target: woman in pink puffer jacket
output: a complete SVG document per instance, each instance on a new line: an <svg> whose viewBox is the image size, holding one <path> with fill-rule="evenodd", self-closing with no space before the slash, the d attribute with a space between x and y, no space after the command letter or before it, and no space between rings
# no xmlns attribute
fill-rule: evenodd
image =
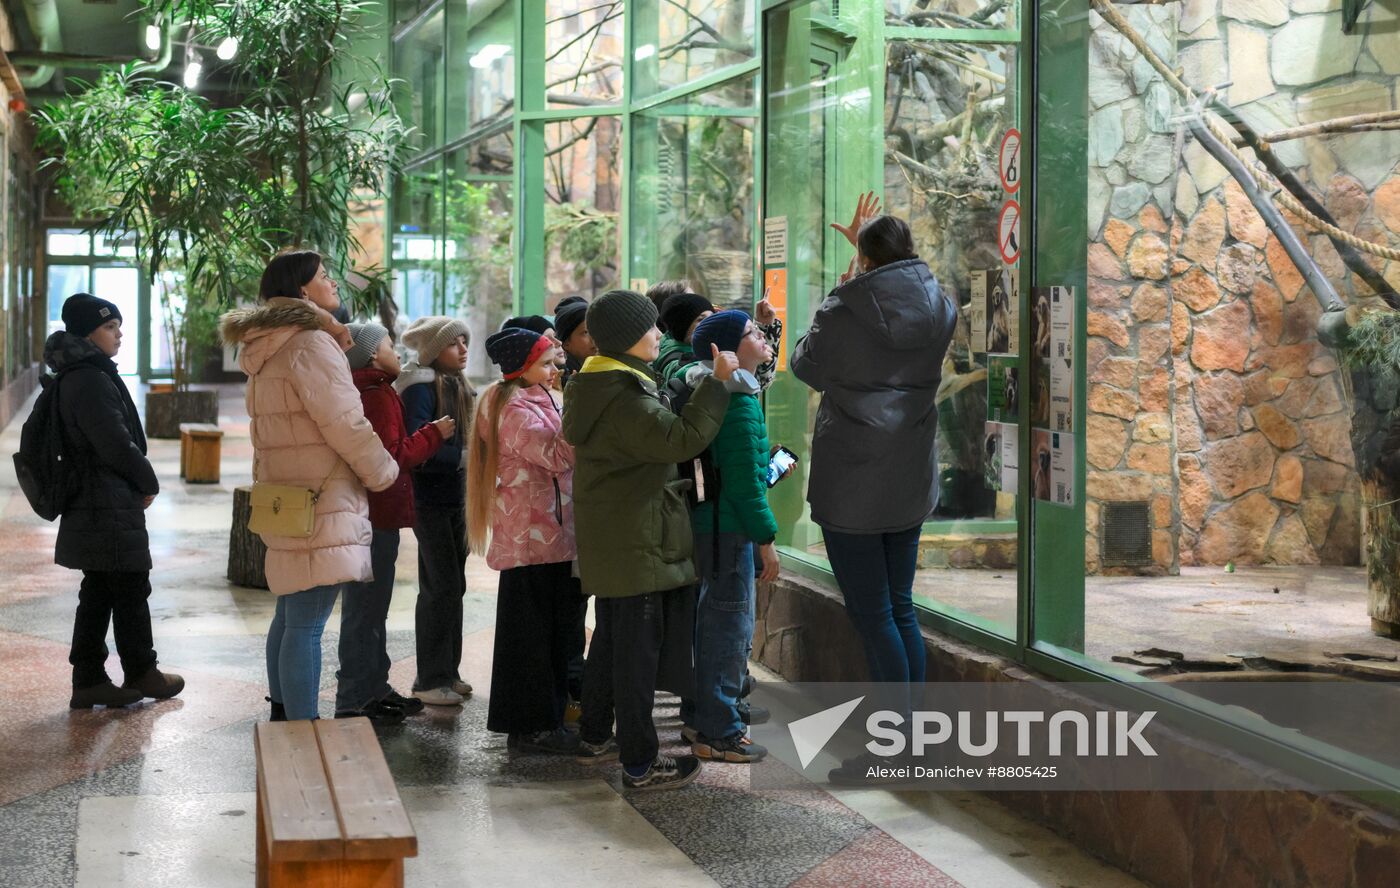
<svg viewBox="0 0 1400 888"><path fill-rule="evenodd" d="M553 392L555 342L530 330L508 327L486 341L487 354L502 370L504 377L480 398L468 463L468 507L473 549L481 550L489 526L488 566L500 571L488 730L507 734L509 749L552 754L574 754L578 737L563 728L571 631L582 594L571 565L575 557L572 498L573 448L562 438L560 405Z"/></svg>
<svg viewBox="0 0 1400 888"><path fill-rule="evenodd" d="M267 659L273 720L316 718L321 664L321 636L342 584L372 579L370 545L372 537L366 489L385 490L397 477L398 467L365 417L343 350L350 345L348 330L328 314L339 307L338 288L315 251L281 253L272 259L262 277L259 306L227 312L220 323L223 342L239 346L239 365L249 377L246 399L254 450L254 481L319 489L313 533L309 538L264 535L267 580L278 602L267 640Z"/></svg>

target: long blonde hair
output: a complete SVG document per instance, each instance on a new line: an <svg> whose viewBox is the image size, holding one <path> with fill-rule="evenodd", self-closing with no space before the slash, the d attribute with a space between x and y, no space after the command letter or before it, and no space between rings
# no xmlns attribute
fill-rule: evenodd
<svg viewBox="0 0 1400 888"><path fill-rule="evenodd" d="M499 462L499 431L501 415L507 402L526 385L522 378L493 382L477 400L468 455L467 480L468 540L471 551L484 552L487 544L496 497L497 474Z"/></svg>

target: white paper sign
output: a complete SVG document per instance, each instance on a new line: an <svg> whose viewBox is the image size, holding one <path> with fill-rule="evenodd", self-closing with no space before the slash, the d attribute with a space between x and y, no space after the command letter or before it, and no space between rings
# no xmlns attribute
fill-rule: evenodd
<svg viewBox="0 0 1400 888"><path fill-rule="evenodd" d="M1032 434L1032 484L1034 498L1059 505L1073 506L1075 482L1074 476L1075 456L1073 435L1041 429L1033 429Z"/></svg>
<svg viewBox="0 0 1400 888"><path fill-rule="evenodd" d="M769 266L785 265L787 261L788 245L788 220L786 216L766 217L764 221L764 265Z"/></svg>
<svg viewBox="0 0 1400 888"><path fill-rule="evenodd" d="M1074 288L1055 286L1049 288L1050 316L1050 355L1048 360L1051 404L1050 429L1055 432L1073 433L1074 314L1075 296Z"/></svg>

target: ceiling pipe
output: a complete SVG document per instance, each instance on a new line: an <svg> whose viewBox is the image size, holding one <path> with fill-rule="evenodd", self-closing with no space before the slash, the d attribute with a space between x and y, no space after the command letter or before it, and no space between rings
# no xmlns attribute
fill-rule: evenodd
<svg viewBox="0 0 1400 888"><path fill-rule="evenodd" d="M57 5L57 0L22 0L28 23L38 43L38 47L41 52L62 52L62 44ZM39 64L33 71L21 75L20 80L26 90L36 89L45 85L52 79L56 70L55 66L50 64ZM18 63L18 55L13 57Z"/></svg>
<svg viewBox="0 0 1400 888"><path fill-rule="evenodd" d="M148 60L126 56L99 56L57 51L12 52L9 56L13 64L38 66L40 70L44 68L65 67L92 69L134 63L137 73L155 73L165 70L172 61L176 24L169 21L162 30L162 43L157 59Z"/></svg>

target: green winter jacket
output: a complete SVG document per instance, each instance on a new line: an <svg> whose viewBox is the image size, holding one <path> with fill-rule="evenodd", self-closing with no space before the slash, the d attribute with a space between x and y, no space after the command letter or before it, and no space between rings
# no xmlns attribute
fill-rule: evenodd
<svg viewBox="0 0 1400 888"><path fill-rule="evenodd" d="M755 543L764 544L774 541L778 527L767 501L767 469L769 462L769 444L761 402L755 394L735 393L730 396L729 406L720 431L710 449L719 474L719 532L738 533ZM699 533L712 533L714 525L713 505L709 502L699 503L693 513L693 527Z"/></svg>
<svg viewBox="0 0 1400 888"><path fill-rule="evenodd" d="M663 335L658 358L651 365L663 385L679 375L695 361L690 344L677 340L668 333Z"/></svg>
<svg viewBox="0 0 1400 888"><path fill-rule="evenodd" d="M584 592L606 598L626 597L680 588L697 581L692 559L693 539L685 492L691 482L681 480L675 464L697 457L715 437L722 424L729 397L722 383L707 378L694 392L680 416L671 412L659 399L655 376L647 363L629 356L589 358L564 391L563 437L575 447L574 499L579 571Z"/></svg>

